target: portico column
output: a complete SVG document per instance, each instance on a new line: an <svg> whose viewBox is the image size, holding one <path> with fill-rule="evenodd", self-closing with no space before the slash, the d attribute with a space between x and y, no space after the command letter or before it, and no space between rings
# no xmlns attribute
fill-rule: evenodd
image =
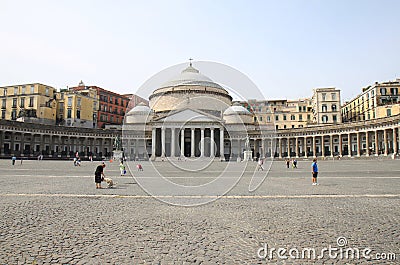
<svg viewBox="0 0 400 265"><path fill-rule="evenodd" d="M289 137L285 139L287 139L286 143L287 141L287 154L288 152L287 157L290 158L290 138Z"/></svg>
<svg viewBox="0 0 400 265"><path fill-rule="evenodd" d="M161 151L162 151L161 153L161 157L165 157L165 132L166 128L164 127L162 127L161 130Z"/></svg>
<svg viewBox="0 0 400 265"><path fill-rule="evenodd" d="M357 157L360 157L361 153L360 138L360 132L357 132Z"/></svg>
<svg viewBox="0 0 400 265"><path fill-rule="evenodd" d="M299 156L299 150L298 141L298 137L295 137L295 142L296 140L295 145L295 150L296 148L295 153L297 159Z"/></svg>
<svg viewBox="0 0 400 265"><path fill-rule="evenodd" d="M352 153L351 142L351 135L352 134L348 133L348 157L351 157L352 156L351 151Z"/></svg>
<svg viewBox="0 0 400 265"><path fill-rule="evenodd" d="M367 131L365 132L366 140L366 155L368 158L369 154L369 132Z"/></svg>
<svg viewBox="0 0 400 265"><path fill-rule="evenodd" d="M384 156L387 156L388 154L388 142L386 129L383 130L384 136Z"/></svg>
<svg viewBox="0 0 400 265"><path fill-rule="evenodd" d="M265 149L265 139L263 138L261 138L261 147L262 151L261 154L261 158L264 159L265 157L265 152L266 154Z"/></svg>
<svg viewBox="0 0 400 265"><path fill-rule="evenodd" d="M156 157L156 128L152 128L152 153L151 155L154 160Z"/></svg>
<svg viewBox="0 0 400 265"><path fill-rule="evenodd" d="M282 158L282 139L280 138L278 139L279 145L279 158Z"/></svg>
<svg viewBox="0 0 400 265"><path fill-rule="evenodd" d="M3 155L4 153L4 147L3 149L4 145L5 133L2 129L0 132L0 155Z"/></svg>
<svg viewBox="0 0 400 265"><path fill-rule="evenodd" d="M201 129L201 137L200 141L201 147L201 152L200 156L203 157L204 157L204 130L206 129L202 128Z"/></svg>
<svg viewBox="0 0 400 265"><path fill-rule="evenodd" d="M329 135L330 139L330 157L333 157L334 156L333 145L333 135Z"/></svg>
<svg viewBox="0 0 400 265"><path fill-rule="evenodd" d="M175 129L176 128L171 128L171 157L175 157L175 131L176 133Z"/></svg>
<svg viewBox="0 0 400 265"><path fill-rule="evenodd" d="M316 157L317 156L316 151L316 136L313 136L312 138L313 144L312 142L313 146L313 157Z"/></svg>
<svg viewBox="0 0 400 265"><path fill-rule="evenodd" d="M378 156L379 154L379 147L378 134L378 130L375 130L375 156Z"/></svg>
<svg viewBox="0 0 400 265"><path fill-rule="evenodd" d="M135 160L138 160L139 158L139 139L135 139L135 147L134 151L135 149L135 155L134 153Z"/></svg>
<svg viewBox="0 0 400 265"><path fill-rule="evenodd" d="M304 137L303 140L303 145L304 157L307 158L307 137Z"/></svg>
<svg viewBox="0 0 400 265"><path fill-rule="evenodd" d="M339 134L339 156L342 157L342 143L343 139L342 134Z"/></svg>
<svg viewBox="0 0 400 265"><path fill-rule="evenodd" d="M214 133L214 128L210 128L211 132L210 133L210 157L213 157L211 158L215 157L215 148Z"/></svg>
<svg viewBox="0 0 400 265"><path fill-rule="evenodd" d="M324 137L322 134L321 139L321 149L322 157L325 157L325 148L324 141Z"/></svg>
<svg viewBox="0 0 400 265"><path fill-rule="evenodd" d="M181 157L184 157L184 137L185 129L181 129L181 139L180 137L181 141L180 152Z"/></svg>
<svg viewBox="0 0 400 265"><path fill-rule="evenodd" d="M397 134L396 130L397 130L395 126L392 130L393 130L393 151L395 155L397 152L398 147L397 146Z"/></svg>
<svg viewBox="0 0 400 265"><path fill-rule="evenodd" d="M195 157L195 128L191 128L191 157Z"/></svg>
<svg viewBox="0 0 400 265"><path fill-rule="evenodd" d="M271 150L270 157L273 158L274 158L275 154L275 148L272 147L274 147L273 142L274 141L276 140L273 138L272 137L270 142L271 144Z"/></svg>
<svg viewBox="0 0 400 265"><path fill-rule="evenodd" d="M225 160L224 153L224 129L222 128L220 128L220 156L221 160Z"/></svg>

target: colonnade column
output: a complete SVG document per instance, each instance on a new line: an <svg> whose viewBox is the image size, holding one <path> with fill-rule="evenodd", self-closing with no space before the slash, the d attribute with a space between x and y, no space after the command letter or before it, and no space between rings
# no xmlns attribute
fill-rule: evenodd
<svg viewBox="0 0 400 265"><path fill-rule="evenodd" d="M304 137L303 140L303 145L304 157L307 158L307 137Z"/></svg>
<svg viewBox="0 0 400 265"><path fill-rule="evenodd" d="M360 138L360 132L357 132L357 157L360 157L361 153L361 150L360 141L361 143Z"/></svg>
<svg viewBox="0 0 400 265"><path fill-rule="evenodd" d="M342 154L342 143L343 139L342 134L339 134L339 155L341 158Z"/></svg>
<svg viewBox="0 0 400 265"><path fill-rule="evenodd" d="M156 156L156 128L152 128L152 153L151 155L154 160Z"/></svg>
<svg viewBox="0 0 400 265"><path fill-rule="evenodd" d="M192 158L195 157L195 149L194 151L195 147L195 128L191 128L191 156Z"/></svg>
<svg viewBox="0 0 400 265"><path fill-rule="evenodd" d="M261 147L262 151L261 158L264 159L265 157L266 151L265 144L265 140L263 137L261 140Z"/></svg>
<svg viewBox="0 0 400 265"><path fill-rule="evenodd" d="M4 153L4 147L3 149L4 145L5 133L2 129L0 132L0 155L3 155Z"/></svg>
<svg viewBox="0 0 400 265"><path fill-rule="evenodd" d="M321 139L321 151L322 157L325 157L325 146L324 141L324 137L322 134Z"/></svg>
<svg viewBox="0 0 400 265"><path fill-rule="evenodd" d="M313 145L313 156L316 157L317 156L316 151L316 136L314 136L312 137L313 141L312 139L313 143L312 142Z"/></svg>
<svg viewBox="0 0 400 265"><path fill-rule="evenodd" d="M176 132L175 128L171 128L171 157L175 157L175 132Z"/></svg>
<svg viewBox="0 0 400 265"><path fill-rule="evenodd" d="M295 148L296 148L295 152L296 158L299 158L299 150L298 141L298 137L295 137L295 142L296 140L295 144Z"/></svg>
<svg viewBox="0 0 400 265"><path fill-rule="evenodd" d="M271 152L270 157L273 158L274 158L275 154L275 148L272 148L275 146L273 144L274 138L271 138L271 142L270 140L271 144Z"/></svg>
<svg viewBox="0 0 400 265"><path fill-rule="evenodd" d="M393 151L395 155L397 152L398 147L397 144L397 131L396 133L397 128L395 126L393 129L393 147L394 151Z"/></svg>
<svg viewBox="0 0 400 265"><path fill-rule="evenodd" d="M161 130L161 157L165 157L165 146L166 142L165 133L166 128L164 127L162 127Z"/></svg>
<svg viewBox="0 0 400 265"><path fill-rule="evenodd" d="M200 140L201 152L200 156L203 157L204 157L204 128L201 128L201 136Z"/></svg>
<svg viewBox="0 0 400 265"><path fill-rule="evenodd" d="M214 128L210 128L211 132L210 133L210 157L213 157L211 158L215 157L215 148L214 133Z"/></svg>
<svg viewBox="0 0 400 265"><path fill-rule="evenodd" d="M225 161L223 160L225 160L224 151L224 129L222 128L220 128L220 156L221 160Z"/></svg>
<svg viewBox="0 0 400 265"><path fill-rule="evenodd" d="M282 142L281 138L278 139L279 145L279 158L282 158Z"/></svg>
<svg viewBox="0 0 400 265"><path fill-rule="evenodd" d="M287 141L287 154L288 152L287 157L290 158L290 138L285 138L287 139L286 143Z"/></svg>
<svg viewBox="0 0 400 265"><path fill-rule="evenodd" d="M369 132L367 131L365 132L366 140L366 155L368 158L369 154Z"/></svg>
<svg viewBox="0 0 400 265"><path fill-rule="evenodd" d="M378 130L375 130L375 156L378 156L379 154L379 147L378 134Z"/></svg>
<svg viewBox="0 0 400 265"><path fill-rule="evenodd" d="M384 156L387 156L388 154L388 144L387 133L386 129L383 130L384 138Z"/></svg>
<svg viewBox="0 0 400 265"><path fill-rule="evenodd" d="M351 151L352 153L351 142L351 135L352 134L348 133L348 157L351 157L352 156Z"/></svg>
<svg viewBox="0 0 400 265"><path fill-rule="evenodd" d="M330 137L330 157L333 157L334 156L333 145L333 135L328 136Z"/></svg>
<svg viewBox="0 0 400 265"><path fill-rule="evenodd" d="M180 156L183 157L184 157L184 137L185 129L181 129L181 136L180 140L181 140L180 152Z"/></svg>

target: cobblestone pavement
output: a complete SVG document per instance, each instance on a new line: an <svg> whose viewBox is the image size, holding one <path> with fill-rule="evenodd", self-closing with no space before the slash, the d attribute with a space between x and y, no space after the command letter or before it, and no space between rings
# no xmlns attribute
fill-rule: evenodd
<svg viewBox="0 0 400 265"><path fill-rule="evenodd" d="M149 162L142 162L144 172L133 171L136 180L131 176L119 176L118 163L107 163L105 174L119 184L113 189L95 189L93 171L98 163L83 162L81 167L73 167L72 162L50 161L24 161L11 167L11 161L2 160L0 175L0 264L238 264L398 264L400 259L400 231L399 227L400 185L400 160L360 160L320 161L320 186L311 186L310 161L299 161L299 169L285 168L284 162L274 162L269 175L257 191L250 193L247 189L256 164L250 163L238 184L223 197L213 202L194 207L185 207L169 205L153 198L141 189L136 182L152 179ZM202 172L182 172L166 162L156 162L156 168L172 181L184 185L194 185L211 180L228 164L219 162L213 164ZM308 248L315 248L317 258L323 249L331 246L339 249L354 248L361 250L369 247L372 251L369 258L336 257L330 257L326 251L322 258L281 259L273 248L285 248L287 257L289 249L296 248L300 253ZM395 260L377 260L377 254L392 254L397 255ZM347 245L341 248L337 244L337 237L346 237ZM267 244L267 252L272 251L273 257L258 258L257 254L264 255L264 249Z"/></svg>

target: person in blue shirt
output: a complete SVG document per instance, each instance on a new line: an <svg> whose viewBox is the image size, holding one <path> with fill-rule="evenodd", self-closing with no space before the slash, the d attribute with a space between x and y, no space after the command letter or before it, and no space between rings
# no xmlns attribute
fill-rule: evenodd
<svg viewBox="0 0 400 265"><path fill-rule="evenodd" d="M314 158L313 161L311 168L312 166L312 185L319 185L317 181L318 173L318 169L317 160L318 159Z"/></svg>

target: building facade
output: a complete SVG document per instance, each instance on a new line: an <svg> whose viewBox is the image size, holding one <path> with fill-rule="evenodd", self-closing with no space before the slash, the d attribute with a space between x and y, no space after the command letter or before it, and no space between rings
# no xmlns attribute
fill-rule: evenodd
<svg viewBox="0 0 400 265"><path fill-rule="evenodd" d="M343 122L365 121L398 115L400 112L399 106L400 100L399 89L400 91L400 78L395 80L381 83L377 82L374 85L363 88L362 93L350 101L346 102L342 107L342 116Z"/></svg>
<svg viewBox="0 0 400 265"><path fill-rule="evenodd" d="M316 88L313 93L312 100L313 119L314 123L319 124L337 124L341 123L341 107L340 94L340 90L335 88Z"/></svg>
<svg viewBox="0 0 400 265"><path fill-rule="evenodd" d="M95 90L99 98L99 106L97 114L97 128L105 128L105 124L118 125L123 125L124 118L129 101L129 98L125 96L102 88L95 86L85 86L82 80L77 87L70 88L75 91L88 90Z"/></svg>
<svg viewBox="0 0 400 265"><path fill-rule="evenodd" d="M69 126L74 127L93 128L97 128L97 114L99 103L99 98L96 90L82 90L76 91L71 89L61 90L57 95L57 125Z"/></svg>
<svg viewBox="0 0 400 265"><path fill-rule="evenodd" d="M0 120L16 120L37 123L54 125L56 120L56 89L50 86L38 83L33 83L31 84L14 85L12 86L0 87L1 113Z"/></svg>

